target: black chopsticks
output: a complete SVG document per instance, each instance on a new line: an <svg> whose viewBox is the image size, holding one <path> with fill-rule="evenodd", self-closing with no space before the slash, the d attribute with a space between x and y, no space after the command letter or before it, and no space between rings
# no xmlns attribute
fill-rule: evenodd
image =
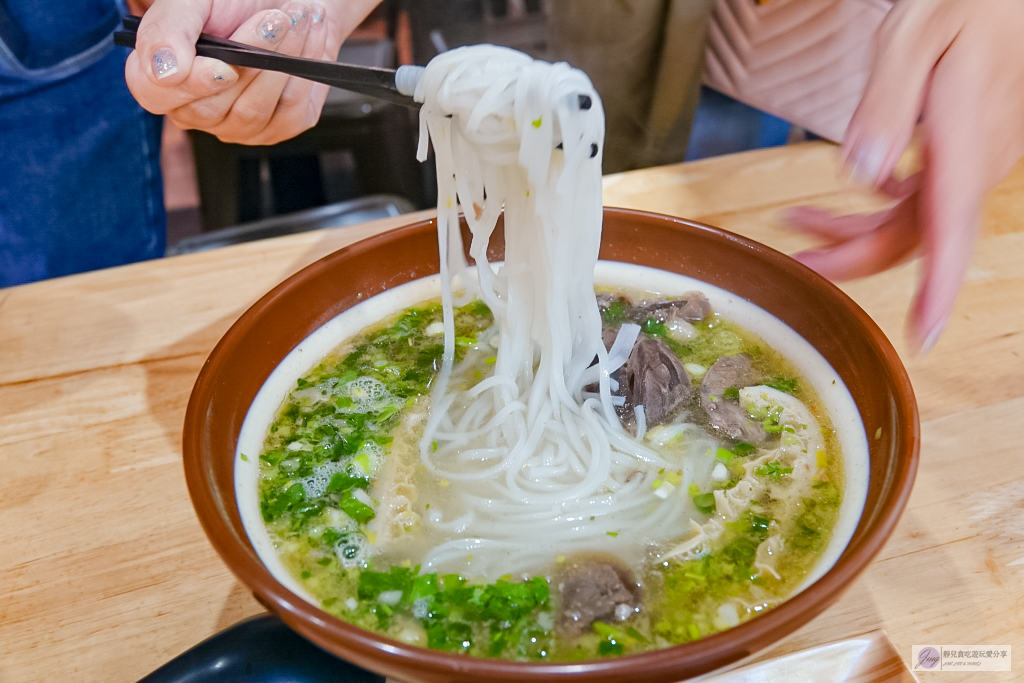
<svg viewBox="0 0 1024 683"><path fill-rule="evenodd" d="M200 35L196 45L196 55L215 58L232 65L280 72L366 95L408 107L419 107L413 98L398 91L395 80L396 70L344 64L289 56L205 34ZM122 19L124 30L115 32L114 37L115 44L134 49L140 17L129 15Z"/></svg>
<svg viewBox="0 0 1024 683"><path fill-rule="evenodd" d="M403 66L395 70L322 61L282 55L275 52L239 43L202 33L196 44L196 55L215 58L232 65L280 72L362 94L407 107L420 107L409 94L403 94L396 85L396 77L404 83L403 91L411 92L423 67ZM123 30L114 33L115 45L134 49L141 18L132 14L122 18ZM581 110L589 110L593 104L589 95L579 94L578 105Z"/></svg>

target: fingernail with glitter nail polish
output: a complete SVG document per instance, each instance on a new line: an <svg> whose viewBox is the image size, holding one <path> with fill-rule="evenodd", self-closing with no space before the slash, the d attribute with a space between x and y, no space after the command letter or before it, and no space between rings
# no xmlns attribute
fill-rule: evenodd
<svg viewBox="0 0 1024 683"><path fill-rule="evenodd" d="M218 89L228 87L237 81L238 77L237 72L226 64L220 63L208 68L205 73L206 81L213 87Z"/></svg>
<svg viewBox="0 0 1024 683"><path fill-rule="evenodd" d="M326 11L323 5L318 4L314 4L311 11L312 13L312 28L321 28L325 22Z"/></svg>
<svg viewBox="0 0 1024 683"><path fill-rule="evenodd" d="M152 66L154 74L159 80L175 74L180 70L174 52L168 48L160 48L153 53L152 60Z"/></svg>
<svg viewBox="0 0 1024 683"><path fill-rule="evenodd" d="M257 36L267 44L275 46L282 41L289 29L291 21L283 12L275 11L268 15L256 30Z"/></svg>
<svg viewBox="0 0 1024 683"><path fill-rule="evenodd" d="M877 142L859 146L851 156L852 162L851 176L855 181L865 184L874 184L878 179L885 154L885 147Z"/></svg>
<svg viewBox="0 0 1024 683"><path fill-rule="evenodd" d="M312 11L308 6L302 5L292 7L288 13L291 20L292 28L294 30L304 30L309 23Z"/></svg>

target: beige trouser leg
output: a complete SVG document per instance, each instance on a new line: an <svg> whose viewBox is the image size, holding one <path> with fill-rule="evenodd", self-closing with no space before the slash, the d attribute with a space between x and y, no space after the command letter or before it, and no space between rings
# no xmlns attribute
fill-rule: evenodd
<svg viewBox="0 0 1024 683"><path fill-rule="evenodd" d="M548 0L554 58L564 60L588 73L604 103L607 125L604 165L605 173L681 161L685 154L687 140L698 100L704 61L704 41L713 0Z"/></svg>

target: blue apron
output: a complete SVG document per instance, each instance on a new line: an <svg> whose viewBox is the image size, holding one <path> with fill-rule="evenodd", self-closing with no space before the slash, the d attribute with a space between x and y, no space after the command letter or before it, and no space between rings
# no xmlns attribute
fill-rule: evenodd
<svg viewBox="0 0 1024 683"><path fill-rule="evenodd" d="M162 256L165 248L165 217L159 160L161 119L142 110L128 91L123 75L127 50L113 46L110 36L125 9L122 0L64 0L58 3L35 0L0 0L0 287Z"/></svg>

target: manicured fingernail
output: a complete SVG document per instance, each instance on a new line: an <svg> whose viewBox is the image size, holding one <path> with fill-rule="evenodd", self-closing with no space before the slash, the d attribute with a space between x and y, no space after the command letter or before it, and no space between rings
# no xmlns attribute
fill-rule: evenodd
<svg viewBox="0 0 1024 683"><path fill-rule="evenodd" d="M218 61L218 62L205 69L204 76L209 85L215 88L224 88L230 86L238 80L238 75L236 71L226 64Z"/></svg>
<svg viewBox="0 0 1024 683"><path fill-rule="evenodd" d="M312 12L308 5L294 4L288 6L286 12L290 18L292 30L303 30L308 26Z"/></svg>
<svg viewBox="0 0 1024 683"><path fill-rule="evenodd" d="M158 79L162 79L178 73L179 69L178 63L174 53L170 48L159 48L153 53L152 60L152 66L154 74Z"/></svg>
<svg viewBox="0 0 1024 683"><path fill-rule="evenodd" d="M324 6L319 4L314 4L312 7L312 27L315 29L321 28L325 22L326 10Z"/></svg>
<svg viewBox="0 0 1024 683"><path fill-rule="evenodd" d="M921 356L925 355L932 350L937 343L943 332L946 326L946 321L944 320L938 324L928 333L923 342L919 354Z"/></svg>
<svg viewBox="0 0 1024 683"><path fill-rule="evenodd" d="M291 19L284 13L275 9L267 15L256 31L258 37L263 40L265 44L275 46L281 42L291 26Z"/></svg>
<svg viewBox="0 0 1024 683"><path fill-rule="evenodd" d="M885 147L878 143L868 143L870 144L859 145L854 151L850 158L852 164L850 172L853 179L858 182L865 184L872 184L876 183L880 174L886 151Z"/></svg>

